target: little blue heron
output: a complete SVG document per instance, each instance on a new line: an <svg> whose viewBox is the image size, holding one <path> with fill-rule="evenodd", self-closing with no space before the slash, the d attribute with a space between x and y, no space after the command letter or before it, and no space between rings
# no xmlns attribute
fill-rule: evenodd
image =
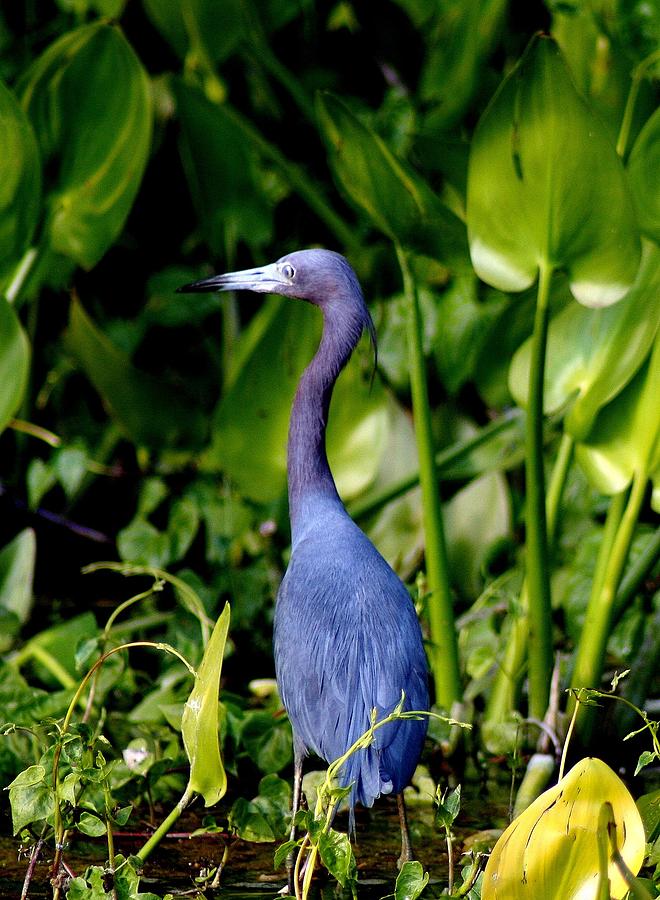
<svg viewBox="0 0 660 900"><path fill-rule="evenodd" d="M428 710L427 667L419 624L411 598L403 583L346 511L340 499L327 460L324 440L333 385L366 328L375 343L375 330L355 273L342 255L327 250L311 249L290 253L271 265L211 277L184 287L180 291L217 291L240 290L279 294L308 301L321 309L325 323L319 349L300 379L290 418L287 461L292 554L277 597L274 630L274 653L278 688L292 725L294 744L294 814L300 804L303 758L310 750L328 763L340 757L369 728L373 709L380 720L389 714L405 695L404 710ZM425 716L415 719L398 719L376 731L372 745L353 754L343 766L341 782L349 787L350 829L356 801L369 808L381 794L396 793L402 832L401 862L412 857L402 794L417 765L428 724Z"/></svg>

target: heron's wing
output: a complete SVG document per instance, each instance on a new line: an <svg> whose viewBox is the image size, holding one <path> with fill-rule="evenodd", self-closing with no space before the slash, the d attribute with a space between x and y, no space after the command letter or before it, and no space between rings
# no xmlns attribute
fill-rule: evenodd
<svg viewBox="0 0 660 900"><path fill-rule="evenodd" d="M428 709L427 674L419 626L412 602L404 586L363 534L353 525L349 555L341 551L346 542L333 542L332 535L320 536L296 547L278 597L275 627L275 650L278 684L298 741L329 762L341 756L368 729L373 708L379 720L393 710L405 692L405 709ZM372 748L353 757L345 766L345 782L357 781L358 800L368 804L382 792L402 789L410 778L420 752L426 728L426 720L399 720L378 730Z"/></svg>

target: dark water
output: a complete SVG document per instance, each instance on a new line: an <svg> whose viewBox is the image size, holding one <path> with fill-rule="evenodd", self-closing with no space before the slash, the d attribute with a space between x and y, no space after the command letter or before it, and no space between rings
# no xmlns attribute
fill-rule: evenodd
<svg viewBox="0 0 660 900"><path fill-rule="evenodd" d="M190 838L185 832L199 826L202 812L190 814L176 825L176 835L165 839L149 859L140 883L140 891L151 891L162 896L168 891L177 892L188 891L195 886L195 878L206 869L215 868L222 858L224 843L219 836L205 835ZM358 868L359 896L365 900L377 900L392 891L397 872L396 859L400 850L400 837L396 804L392 798L384 798L377 802L373 810L358 810L356 816L356 836L354 851ZM223 896L236 900L243 898L273 897L285 884L285 871L274 872L273 855L276 845L238 842L233 847L223 875L221 888L216 892L205 890L206 897ZM454 852L455 870L460 869L460 854L475 834L485 828L502 827L506 824L509 790L507 781L468 785L464 790L462 808L454 830ZM408 809L415 856L430 874L430 885L437 885L437 894L447 885L448 864L445 838L435 826L433 806L415 806ZM18 842L9 837L0 837L0 898L19 899L27 866L27 859L17 857ZM67 850L65 859L75 875L82 875L88 865L104 865L108 850L104 841L77 840ZM51 897L48 862L53 856L49 849L36 868L29 895L34 900ZM144 842L144 836L116 835L116 851L128 855L137 851ZM319 876L316 896L322 898L336 897L336 883ZM335 825L339 830L345 827L345 819L338 815Z"/></svg>

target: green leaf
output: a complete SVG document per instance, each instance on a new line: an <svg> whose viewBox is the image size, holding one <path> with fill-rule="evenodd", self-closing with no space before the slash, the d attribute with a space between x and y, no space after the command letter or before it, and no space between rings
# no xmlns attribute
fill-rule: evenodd
<svg viewBox="0 0 660 900"><path fill-rule="evenodd" d="M521 291L535 283L540 263L549 268L567 270L573 296L586 306L606 306L622 298L633 283L639 263L640 251L634 211L622 164L602 125L576 91L560 51L552 39L536 35L516 68L503 82L479 122L473 138L468 177L467 219L471 255L475 270L483 280L502 290Z"/></svg>
<svg viewBox="0 0 660 900"><path fill-rule="evenodd" d="M37 141L30 122L13 95L0 80L0 117L3 145L0 157L0 274L4 274L9 268L17 263L31 240L37 223L40 210L41 180L41 171ZM5 329L0 327L0 335Z"/></svg>
<svg viewBox="0 0 660 900"><path fill-rule="evenodd" d="M80 832L89 836L96 837L100 837L106 834L106 826L103 820L98 817L88 812L83 812L80 817L77 823L77 827Z"/></svg>
<svg viewBox="0 0 660 900"><path fill-rule="evenodd" d="M430 41L420 78L420 95L423 100L432 104L430 111L425 120L425 131L447 130L458 121L465 112L483 76L484 62L498 34L507 6L506 0L464 0L459 4L445 0L434 5L437 9L435 20L422 30Z"/></svg>
<svg viewBox="0 0 660 900"><path fill-rule="evenodd" d="M78 643L98 635L98 627L94 614L89 611L41 631L28 641L22 651L22 655L28 658L33 655L33 664L40 681L51 686L61 684L46 666L47 661L42 659L44 653L55 659L57 664L77 683L77 673L75 662L75 656Z"/></svg>
<svg viewBox="0 0 660 900"><path fill-rule="evenodd" d="M143 0L149 18L182 59L188 58L190 68L194 70L196 60L206 58L215 63L225 59L236 47L243 35L243 22L240 0L223 0L222 4L214 0L195 0L182 5L179 0Z"/></svg>
<svg viewBox="0 0 660 900"><path fill-rule="evenodd" d="M208 100L200 90L189 86L180 80L174 80L173 85L181 131L180 151L191 195L199 216L208 243L215 255L226 254L228 247L234 247L238 241L245 241L256 254L270 241L272 233L272 207L258 179L256 155L225 108Z"/></svg>
<svg viewBox="0 0 660 900"><path fill-rule="evenodd" d="M639 135L632 149L628 162L628 172L640 230L648 237L656 242L660 242L660 192L657 188L658 174L660 170L660 107L648 120Z"/></svg>
<svg viewBox="0 0 660 900"><path fill-rule="evenodd" d="M589 433L583 441L576 446L576 457L591 483L602 493L614 494L624 490L637 472L644 472L650 477L657 477L660 472L660 405L657 400L660 395L660 334L658 332L651 355L629 384L615 399L600 410Z"/></svg>
<svg viewBox="0 0 660 900"><path fill-rule="evenodd" d="M190 764L189 789L202 796L207 807L217 803L225 794L227 787L227 779L220 752L218 725L218 696L221 671L230 618L230 608L227 602L217 621L198 670L193 688L184 708L181 724L184 745Z"/></svg>
<svg viewBox="0 0 660 900"><path fill-rule="evenodd" d="M357 879L357 869L350 841L346 834L331 829L327 832L321 832L318 841L319 853L322 861L330 873L343 888Z"/></svg>
<svg viewBox="0 0 660 900"><path fill-rule="evenodd" d="M379 136L355 117L340 99L328 92L318 96L317 107L321 129L326 140L330 161L335 178L352 201L367 214L374 225L388 237L414 249L420 250L445 262L462 263L466 258L465 229L459 219L443 205L424 180L393 154Z"/></svg>
<svg viewBox="0 0 660 900"><path fill-rule="evenodd" d="M33 594L32 590L36 552L36 540L34 530L27 528L22 531L0 551L0 607L14 613L22 624L28 620L33 602Z"/></svg>
<svg viewBox="0 0 660 900"><path fill-rule="evenodd" d="M487 863L483 883L482 900L519 900L545 898L596 897L593 890L600 868L596 836L600 809L604 801L609 801L613 808L618 849L629 869L636 874L642 864L645 848L644 828L633 799L622 781L604 762L595 758L586 758L577 763L559 783L542 794L519 816L509 826L498 841ZM626 894L627 886L614 861L610 859L608 868L611 896L619 899Z"/></svg>
<svg viewBox="0 0 660 900"><path fill-rule="evenodd" d="M268 842L274 842L275 836L272 829L263 813L255 803L239 797L234 803L228 816L228 826L241 839L259 843Z"/></svg>
<svg viewBox="0 0 660 900"><path fill-rule="evenodd" d="M270 774L277 773L290 763L292 755L290 728L287 721L282 719L276 719L271 713L260 711L255 711L246 714L241 733L241 741L253 761L262 772Z"/></svg>
<svg viewBox="0 0 660 900"><path fill-rule="evenodd" d="M421 863L417 861L407 861L402 866L396 880L394 896L395 900L416 900L427 886L429 879L429 873L424 871Z"/></svg>
<svg viewBox="0 0 660 900"><path fill-rule="evenodd" d="M0 297L0 432L2 432L21 404L28 380L30 360L30 346L26 335L15 312L4 297Z"/></svg>
<svg viewBox="0 0 660 900"><path fill-rule="evenodd" d="M32 765L19 774L9 785L9 796L12 813L12 821L13 833L17 834L26 826L33 823L42 823L52 815L54 810L53 786L46 781L46 769L41 765Z"/></svg>
<svg viewBox="0 0 660 900"><path fill-rule="evenodd" d="M98 262L120 233L139 187L150 149L152 116L148 78L137 57L118 27L95 22L67 33L51 44L27 71L20 84L21 102L32 122L39 141L43 162L54 175L46 197L48 210L44 236L54 251L89 269Z"/></svg>
<svg viewBox="0 0 660 900"><path fill-rule="evenodd" d="M202 414L198 407L166 381L136 369L125 354L112 344L86 313L79 302L72 301L67 344L103 400L110 413L120 426L136 443L159 449L164 445L177 445L194 446L199 443L205 427Z"/></svg>
<svg viewBox="0 0 660 900"><path fill-rule="evenodd" d="M566 417L566 428L577 440L588 433L599 410L610 401L628 384L647 356L660 323L660 248L645 241L642 261L634 286L616 306L601 310L589 310L575 304L568 305L550 321L544 383L544 412L555 413L572 400L572 405ZM527 406L531 339L521 346L512 359L509 374L509 388L518 405Z"/></svg>
<svg viewBox="0 0 660 900"><path fill-rule="evenodd" d="M267 300L243 334L238 352L239 361L229 388L217 407L213 421L213 444L201 463L210 469L218 466L235 481L243 494L264 503L281 497L286 488L286 448L290 411L299 377L316 350L320 337L321 317L311 306L280 297ZM346 498L354 496L366 487L374 477L384 449L387 421L386 395L378 379L371 388L370 375L358 350L338 380L334 393L329 416L328 457L341 495Z"/></svg>
<svg viewBox="0 0 660 900"><path fill-rule="evenodd" d="M461 801L461 787L459 783L456 788L447 791L443 794L441 802L437 802L436 815L436 824L449 829L457 817L460 811Z"/></svg>

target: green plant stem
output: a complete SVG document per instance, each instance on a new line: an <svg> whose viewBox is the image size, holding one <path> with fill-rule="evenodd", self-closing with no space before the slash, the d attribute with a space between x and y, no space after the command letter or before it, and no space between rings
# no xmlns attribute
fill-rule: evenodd
<svg viewBox="0 0 660 900"><path fill-rule="evenodd" d="M505 433L518 427L521 416L515 415L503 416L480 429L476 434L467 439L458 441L435 454L435 464L438 477L450 477L452 466L468 457L473 451ZM357 519L364 518L378 511L388 503L398 498L419 484L421 474L417 470L362 501L349 505L349 511L352 517ZM466 477L461 473L460 478Z"/></svg>
<svg viewBox="0 0 660 900"><path fill-rule="evenodd" d="M581 638L578 646L571 684L573 688L594 687L599 684L602 673L607 642L609 636L616 593L628 555L639 513L645 494L648 473L644 467L635 473L630 494L608 557L599 591L592 593L588 604ZM593 715L586 715L583 710L579 717L578 725L583 743L588 743L593 722Z"/></svg>
<svg viewBox="0 0 660 900"><path fill-rule="evenodd" d="M592 580L590 597L598 598L599 596L608 563L625 508L629 492L627 488L611 498L606 518L602 537ZM597 599L590 601L596 603Z"/></svg>
<svg viewBox="0 0 660 900"><path fill-rule="evenodd" d="M276 165L284 177L316 215L345 248L355 248L359 240L353 232L329 205L312 180L299 166L287 160L278 148L263 137L250 121L226 103L223 107L225 113L242 132L259 153Z"/></svg>
<svg viewBox="0 0 660 900"><path fill-rule="evenodd" d="M630 565L625 575L622 579L615 600L613 612L614 621L618 618L639 588L644 579L658 561L660 550L660 527L650 536L640 553Z"/></svg>
<svg viewBox="0 0 660 900"><path fill-rule="evenodd" d="M64 689L68 690L73 689L76 683L70 674L54 656L38 644L33 641L28 643L12 658L12 662L18 669L26 662L31 659L36 661L45 667L61 685Z"/></svg>
<svg viewBox="0 0 660 900"><path fill-rule="evenodd" d="M635 107L637 98L641 84L648 71L654 64L660 60L660 50L657 50L644 59L634 70L632 74L630 91L628 95L616 146L616 150L619 156L623 158L625 154L628 142Z"/></svg>
<svg viewBox="0 0 660 900"><path fill-rule="evenodd" d="M495 723L503 721L518 705L519 692L526 659L528 629L528 585L526 577L521 587L518 609L510 630L503 658L496 674L484 717L485 722ZM551 549L556 539L559 512L568 474L573 457L574 441L568 434L563 433L547 491L546 507L548 542Z"/></svg>
<svg viewBox="0 0 660 900"><path fill-rule="evenodd" d="M167 834L173 825L180 817L193 798L193 792L188 784L184 793L176 805L150 837L144 845L135 854L143 863Z"/></svg>
<svg viewBox="0 0 660 900"><path fill-rule="evenodd" d="M416 287L404 250L397 245L397 254L402 273L407 306L407 332L411 388L422 497L427 577L430 597L428 604L431 646L430 651L431 670L435 686L436 700L443 708L450 710L453 703L461 699L461 685L458 652L436 465L422 338L421 318Z"/></svg>
<svg viewBox="0 0 660 900"><path fill-rule="evenodd" d="M9 304L13 304L19 295L38 258L38 247L30 247L25 252L14 272L14 274L8 286L5 291L5 298Z"/></svg>
<svg viewBox="0 0 660 900"><path fill-rule="evenodd" d="M14 418L9 421L8 426L18 432L25 434L42 441L52 447L56 448L61 446L62 441L60 437L47 429L24 420Z"/></svg>
<svg viewBox="0 0 660 900"><path fill-rule="evenodd" d="M552 267L543 261L540 265L534 328L532 338L526 436L526 573L529 603L528 662L529 684L529 715L542 721L547 710L552 662L551 606L543 460L543 393L548 320L548 306Z"/></svg>

